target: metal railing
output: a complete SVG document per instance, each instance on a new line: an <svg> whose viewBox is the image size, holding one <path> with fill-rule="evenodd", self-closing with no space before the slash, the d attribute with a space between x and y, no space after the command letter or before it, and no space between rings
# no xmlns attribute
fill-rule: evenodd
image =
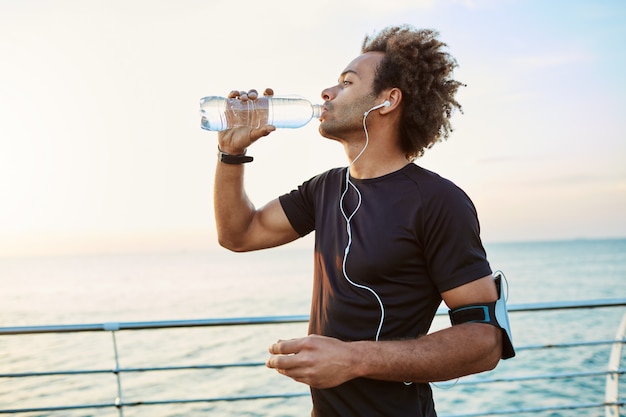
<svg viewBox="0 0 626 417"><path fill-rule="evenodd" d="M99 374L113 374L116 380L116 397L108 402L54 406L30 407L22 405L16 407L0 409L0 414L58 412L56 411L114 408L123 417L125 408L178 404L233 402L280 398L285 399L308 396L308 391L274 394L266 393L198 398L125 401L122 380L122 374L190 370L202 370L259 367L265 366L265 362L242 362L215 364L204 363L178 366L159 366L121 367L118 352L119 348L116 336L117 332L200 327L216 327L277 325L308 322L308 315L255 317L139 322L112 322L108 323L9 327L0 327L0 337L8 337L39 334L93 332L110 332L115 363L114 369L83 369L0 373L0 379L25 378L34 378L46 376L69 376ZM462 380L454 383L460 385L471 385L544 380L557 380L600 376L606 378L605 399L592 402L573 402L565 404L528 407L521 407L482 411L476 414L457 414L447 417L468 417L506 415L518 415L524 413L537 413L545 411L572 410L596 408L604 408L606 417L618 417L625 404L624 396L619 393L619 378L625 371L621 364L622 347L626 341L626 312L614 339L574 341L557 343L516 346L516 352L550 349L560 349L606 345L611 351L607 370L598 370L575 372L500 376ZM521 304L508 306L510 314L568 310L626 307L626 298L617 299ZM447 311L440 309L436 315L446 315Z"/></svg>

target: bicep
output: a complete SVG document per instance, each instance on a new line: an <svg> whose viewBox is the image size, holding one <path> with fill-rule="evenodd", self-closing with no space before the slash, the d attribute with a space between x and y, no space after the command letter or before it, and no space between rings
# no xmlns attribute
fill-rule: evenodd
<svg viewBox="0 0 626 417"><path fill-rule="evenodd" d="M497 300L498 295L494 281L491 274L468 283L444 292L441 295L448 308L453 309L465 305L490 302Z"/></svg>
<svg viewBox="0 0 626 417"><path fill-rule="evenodd" d="M256 211L254 215L248 231L248 237L247 241L249 246L246 250L253 250L274 247L288 243L300 237L289 221L278 199L274 199L267 204Z"/></svg>
<svg viewBox="0 0 626 417"><path fill-rule="evenodd" d="M477 354L475 362L484 364L479 367L479 371L493 369L503 355L503 339L506 333L497 323L498 322L480 322L476 323L470 322L464 323L460 326L452 326L452 328L457 328L457 331L468 331L467 336L464 338L468 347L473 345L473 349ZM467 305L489 303L498 300L498 293L495 283L491 274L443 293L441 294L444 301L451 310ZM462 327L466 328L462 330L458 330ZM468 348L467 351L472 350Z"/></svg>

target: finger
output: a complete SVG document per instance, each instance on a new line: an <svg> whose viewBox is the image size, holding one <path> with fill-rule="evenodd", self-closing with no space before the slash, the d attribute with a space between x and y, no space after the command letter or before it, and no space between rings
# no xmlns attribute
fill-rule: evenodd
<svg viewBox="0 0 626 417"><path fill-rule="evenodd" d="M277 355L282 354L280 346L284 341L282 340L278 340L278 341L270 345L268 349L269 353L273 355Z"/></svg>
<svg viewBox="0 0 626 417"><path fill-rule="evenodd" d="M256 100L258 97L258 91L255 89L250 89L247 94L248 98L252 100Z"/></svg>
<svg viewBox="0 0 626 417"><path fill-rule="evenodd" d="M282 368L278 367L274 369L280 374L288 377L292 379L297 382L303 383L308 385L312 385L313 381L312 376L307 370L308 369L298 366L287 368Z"/></svg>
<svg viewBox="0 0 626 417"><path fill-rule="evenodd" d="M301 339L292 339L290 340L280 340L270 346L270 353L277 355L289 355L297 353L300 351Z"/></svg>
<svg viewBox="0 0 626 417"><path fill-rule="evenodd" d="M271 355L266 362L267 367L279 370L279 372L284 373L287 371L292 370L300 366L301 366L300 361L297 355L282 355Z"/></svg>
<svg viewBox="0 0 626 417"><path fill-rule="evenodd" d="M274 93L273 89L269 88L266 88L264 91L263 95L265 96L269 96L270 97L274 95Z"/></svg>
<svg viewBox="0 0 626 417"><path fill-rule="evenodd" d="M281 370L283 368L279 368L278 363L278 356L272 355L266 360L266 367L273 369L275 369L281 373L282 373Z"/></svg>
<svg viewBox="0 0 626 417"><path fill-rule="evenodd" d="M228 98L235 98L239 97L240 94L239 91L235 90L233 90L228 94Z"/></svg>
<svg viewBox="0 0 626 417"><path fill-rule="evenodd" d="M253 142L260 138L268 135L272 132L276 130L275 126L271 125L265 125L258 128L254 128L250 130L250 138L251 142Z"/></svg>

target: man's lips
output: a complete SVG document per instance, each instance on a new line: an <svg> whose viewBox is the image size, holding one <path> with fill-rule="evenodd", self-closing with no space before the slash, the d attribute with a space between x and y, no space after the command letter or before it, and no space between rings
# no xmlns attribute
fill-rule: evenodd
<svg viewBox="0 0 626 417"><path fill-rule="evenodd" d="M329 103L325 103L322 107L322 110L319 119L322 120L327 112L330 110L331 110L331 106Z"/></svg>

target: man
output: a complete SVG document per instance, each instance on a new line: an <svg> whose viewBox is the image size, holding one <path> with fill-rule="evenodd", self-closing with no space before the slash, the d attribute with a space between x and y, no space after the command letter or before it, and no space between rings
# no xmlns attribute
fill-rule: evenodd
<svg viewBox="0 0 626 417"><path fill-rule="evenodd" d="M348 64L336 85L321 91L324 102L319 129L322 136L342 143L351 166L323 173L257 210L247 197L243 185L245 153L250 144L274 131L274 126L236 128L219 133L220 160L216 169L214 199L219 244L234 251L249 251L286 244L315 230L315 266L309 337L280 341L271 346L267 366L311 387L314 416L436 416L429 382L446 380L495 368L503 352L503 329L484 322L466 322L426 335L442 299L450 309L496 302L498 294L480 238L476 212L469 198L452 183L414 164L413 160L450 132L449 118L453 110L460 107L453 97L461 84L450 77L456 62L446 53L435 32L404 26L387 28L375 37L365 37L361 55Z"/></svg>

